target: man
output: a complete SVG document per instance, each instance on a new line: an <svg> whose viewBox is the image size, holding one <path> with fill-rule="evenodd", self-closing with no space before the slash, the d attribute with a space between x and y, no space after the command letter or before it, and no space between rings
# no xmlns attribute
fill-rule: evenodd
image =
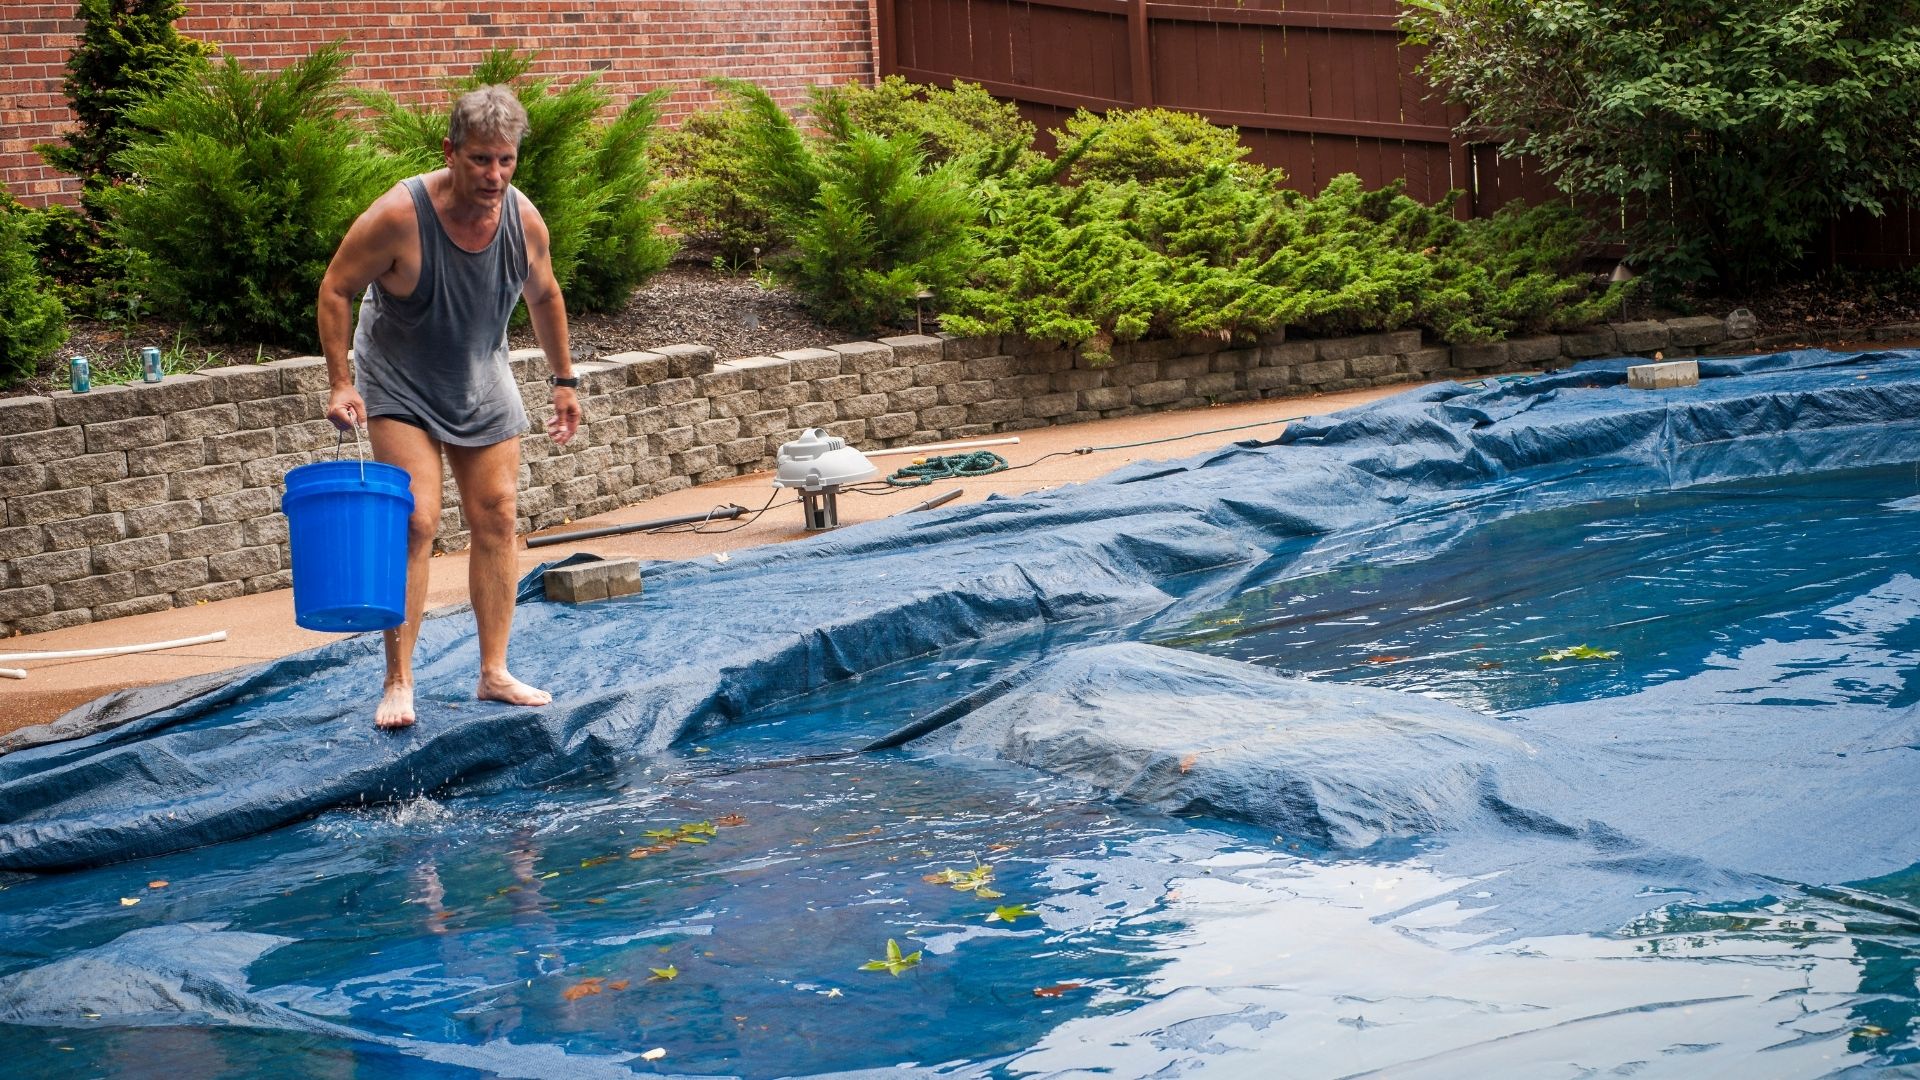
<svg viewBox="0 0 1920 1080"><path fill-rule="evenodd" d="M516 503L520 437L529 423L507 361L506 325L517 300L524 297L537 339L552 370L554 416L546 430L559 443L572 438L582 418L571 367L564 301L552 271L548 230L536 209L510 185L528 116L509 88L490 85L457 100L444 144L445 168L402 182L380 197L352 225L325 273L318 299L318 326L332 387L327 417L343 431L364 420L376 459L406 469L415 503L409 526L406 622L385 635L386 680L374 722L382 729L404 728L415 721L412 657L425 602L432 544L440 521L442 457L456 479L463 519L471 535L469 583L481 651L477 698L533 707L550 703L552 695L513 677L506 656L514 605ZM358 382L348 363L351 303L365 291L351 344Z"/></svg>

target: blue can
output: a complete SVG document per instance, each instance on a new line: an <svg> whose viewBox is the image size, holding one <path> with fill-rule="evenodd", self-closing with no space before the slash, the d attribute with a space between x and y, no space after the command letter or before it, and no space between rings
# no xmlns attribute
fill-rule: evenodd
<svg viewBox="0 0 1920 1080"><path fill-rule="evenodd" d="M73 393L87 393L91 387L91 376L89 363L84 356L75 356L70 359L70 388Z"/></svg>
<svg viewBox="0 0 1920 1080"><path fill-rule="evenodd" d="M148 383L160 383L164 377L161 354L160 350L156 347L149 346L142 348L141 353L143 373L143 382Z"/></svg>

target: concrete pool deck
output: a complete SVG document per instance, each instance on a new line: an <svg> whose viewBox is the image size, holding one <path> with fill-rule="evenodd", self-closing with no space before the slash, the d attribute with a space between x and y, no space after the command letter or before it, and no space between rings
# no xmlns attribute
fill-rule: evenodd
<svg viewBox="0 0 1920 1080"><path fill-rule="evenodd" d="M338 636L299 629L294 623L291 590L276 591L5 639L0 653L68 651L177 640L226 631L226 641L149 653L80 659L0 662L29 672L27 680L0 679L0 734L55 720L68 711L115 690L158 683L255 664L326 644ZM950 505L1044 490L1100 477L1134 461L1182 458L1249 438L1276 438L1287 419L1335 412L1404 392L1418 383L1329 394L1238 403L1022 431L1019 444L989 447L1017 468L980 478L946 482L882 497L848 493L838 499L842 526L892 516L929 497L960 487L964 493ZM631 533L518 550L518 572L583 551L604 557L661 560L695 558L808 537L794 493L782 489L767 512L736 528L736 521L715 521L710 532ZM758 511L775 492L770 471L694 487L547 530L548 534L700 514L731 503ZM428 602L429 610L467 602L466 552L454 552L434 558ZM876 457L883 473L909 463L905 457ZM541 673L528 670L516 673L538 685ZM1107 448L1084 454L1072 453L1085 447Z"/></svg>

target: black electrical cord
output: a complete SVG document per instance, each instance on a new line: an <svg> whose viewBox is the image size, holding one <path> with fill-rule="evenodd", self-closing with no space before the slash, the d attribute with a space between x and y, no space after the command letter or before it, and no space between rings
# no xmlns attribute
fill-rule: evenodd
<svg viewBox="0 0 1920 1080"><path fill-rule="evenodd" d="M775 501L781 493L777 488L761 508L740 516L734 523L724 528L702 528L705 522L684 523L644 530L644 534L649 535L672 533L687 533L703 535L716 535L732 532L751 524L775 505ZM781 505L800 502L797 498ZM720 507L715 507L709 514L719 511Z"/></svg>

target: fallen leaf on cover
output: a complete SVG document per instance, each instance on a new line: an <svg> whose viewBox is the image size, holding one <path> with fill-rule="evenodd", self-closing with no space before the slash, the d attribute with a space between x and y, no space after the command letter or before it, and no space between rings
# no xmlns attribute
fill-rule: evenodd
<svg viewBox="0 0 1920 1080"><path fill-rule="evenodd" d="M629 980L621 979L607 984L608 988L617 991L623 991L629 987Z"/></svg>
<svg viewBox="0 0 1920 1080"><path fill-rule="evenodd" d="M640 1055L643 1060L652 1061L660 1060L666 1056L666 1052L664 1048L654 1048L644 1052Z"/></svg>
<svg viewBox="0 0 1920 1080"><path fill-rule="evenodd" d="M897 977L904 971L920 963L923 950L916 950L912 953L903 955L896 941L890 938L887 943L887 955L885 959L869 961L862 965L859 970L884 970Z"/></svg>
<svg viewBox="0 0 1920 1080"><path fill-rule="evenodd" d="M140 898L126 898L124 897L120 899L121 906L128 907L136 905L141 902Z"/></svg>
<svg viewBox="0 0 1920 1080"><path fill-rule="evenodd" d="M1198 754L1194 753L1189 753L1182 757L1179 763L1179 772L1183 774L1189 773L1198 759Z"/></svg>
<svg viewBox="0 0 1920 1080"><path fill-rule="evenodd" d="M675 965L670 964L664 968L650 968L655 978L664 981L670 981L677 978L679 973Z"/></svg>
<svg viewBox="0 0 1920 1080"><path fill-rule="evenodd" d="M714 824L719 827L734 827L743 826L747 823L745 817L737 813L728 813L715 819Z"/></svg>
<svg viewBox="0 0 1920 1080"><path fill-rule="evenodd" d="M1385 654L1381 654L1367 658L1367 663L1381 664L1397 662L1406 659L1406 657L1397 655Z"/></svg>
<svg viewBox="0 0 1920 1080"><path fill-rule="evenodd" d="M1557 662L1569 660L1591 660L1616 659L1619 655L1618 651L1596 649L1585 644L1567 648L1553 649L1535 658L1537 661Z"/></svg>
<svg viewBox="0 0 1920 1080"><path fill-rule="evenodd" d="M1059 998L1069 991L1081 988L1083 984L1068 982L1045 987L1036 988L1031 992L1034 996L1044 998Z"/></svg>
<svg viewBox="0 0 1920 1080"><path fill-rule="evenodd" d="M165 880L155 880L148 883L148 888L153 889L158 889L167 887L170 883Z"/></svg>
<svg viewBox="0 0 1920 1080"><path fill-rule="evenodd" d="M599 977L590 977L563 991L563 999L567 1001L576 1001L585 996L601 994L603 979Z"/></svg>

